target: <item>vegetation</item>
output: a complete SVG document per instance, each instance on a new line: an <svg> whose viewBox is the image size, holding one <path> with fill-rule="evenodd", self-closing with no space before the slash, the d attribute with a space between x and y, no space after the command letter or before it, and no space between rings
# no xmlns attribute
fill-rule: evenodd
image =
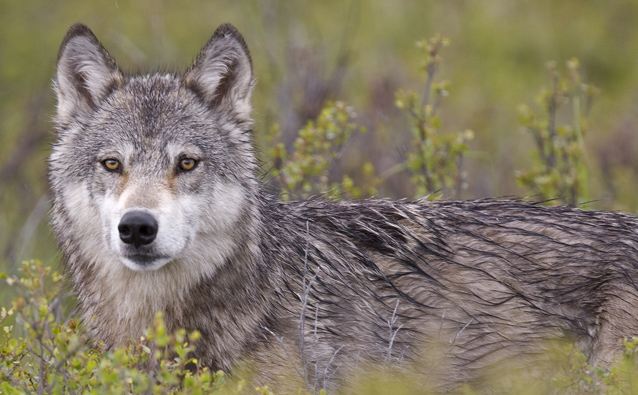
<svg viewBox="0 0 638 395"><path fill-rule="evenodd" d="M177 390L184 394L200 394L219 393L220 387L225 387L224 393L232 393L231 388L241 390L242 384L225 386L224 372L212 372L200 367L197 361L188 357L198 337L197 333L187 334L182 330L172 334L166 333L161 314L157 315L154 327L150 328L144 338L127 346L108 351L103 350L101 344L93 344L83 327L72 318L62 313L63 295L62 276L37 261L23 262L20 278L3 276L6 283L19 288L20 297L16 298L8 310L4 306L0 312L0 323L6 336L0 347L0 394L114 394L131 393L164 394ZM156 373L150 377L143 369L156 368Z"/></svg>
<svg viewBox="0 0 638 395"><path fill-rule="evenodd" d="M449 81L433 82L442 59L440 55L440 50L449 44L449 40L438 35L430 39L418 41L417 46L425 56L420 68L428 75L423 93L420 97L416 92L399 90L396 95L396 106L401 109L405 109L411 120L414 137L413 141L414 151L408 153L406 164L411 172L411 178L417 189L417 196L431 195L441 190L444 196L453 196L460 197L462 188L467 187L463 165L464 154L468 149L467 143L473 138L473 133L470 129L462 133L442 135L438 133L441 123L438 111L443 100L449 94L450 86Z"/></svg>
<svg viewBox="0 0 638 395"><path fill-rule="evenodd" d="M551 80L551 88L542 90L536 100L542 115L537 114L526 105L519 105L520 121L533 135L537 147L533 152L533 163L531 170L518 172L517 178L521 185L531 190L541 199L547 201L553 199L553 203L558 203L575 205L589 200L587 159L584 141L584 136L589 126L588 114L591 108L594 96L598 94L598 89L583 82L579 69L579 61L574 58L567 62L568 74L567 78L560 78L555 62L548 62L547 67ZM563 107L568 107L570 123L565 125L559 124Z"/></svg>
<svg viewBox="0 0 638 395"><path fill-rule="evenodd" d="M312 196L325 195L332 197L343 197L344 192L353 198L361 197L361 189L354 187L352 179L345 174L341 184L335 183L329 185L329 172L331 163L341 155L342 151L352 132L358 129L352 121L355 116L354 110L343 102L330 103L329 101L316 120L309 120L305 126L300 130L294 144L295 150L293 156L287 153L284 143L280 142L276 143L270 151L271 159L273 163L272 176L277 177L283 188L282 199L287 200L292 199L297 200L307 199ZM273 142L281 137L278 125L272 125L270 138ZM371 174L374 170L368 162L363 166L368 168L367 173Z"/></svg>

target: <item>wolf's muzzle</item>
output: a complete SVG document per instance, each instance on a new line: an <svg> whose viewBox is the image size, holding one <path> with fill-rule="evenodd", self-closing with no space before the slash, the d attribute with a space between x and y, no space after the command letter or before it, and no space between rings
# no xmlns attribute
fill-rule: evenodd
<svg viewBox="0 0 638 395"><path fill-rule="evenodd" d="M134 245L137 249L142 245L148 245L154 241L158 232L158 223L152 215L143 211L132 211L125 214L119 222L118 229L122 242Z"/></svg>

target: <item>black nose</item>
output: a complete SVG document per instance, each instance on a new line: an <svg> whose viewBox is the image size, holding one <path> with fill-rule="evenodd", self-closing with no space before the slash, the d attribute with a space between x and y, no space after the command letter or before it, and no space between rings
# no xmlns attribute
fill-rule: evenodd
<svg viewBox="0 0 638 395"><path fill-rule="evenodd" d="M142 211L132 211L125 214L122 218L118 226L118 230L120 234L120 239L127 244L132 244L137 248L142 245L147 245L153 242L157 235L158 229L158 224L154 217L149 213Z"/></svg>

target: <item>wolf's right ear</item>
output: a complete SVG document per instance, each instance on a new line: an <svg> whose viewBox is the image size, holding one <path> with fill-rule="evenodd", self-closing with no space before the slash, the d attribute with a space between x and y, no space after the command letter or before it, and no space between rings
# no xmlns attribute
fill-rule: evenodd
<svg viewBox="0 0 638 395"><path fill-rule="evenodd" d="M124 84L124 76L108 53L102 46L89 28L81 24L76 24L69 29L62 43L59 51L56 72L55 88L58 103L56 120L60 125L68 124L79 115L90 114L112 90Z"/></svg>
<svg viewBox="0 0 638 395"><path fill-rule="evenodd" d="M193 64L184 76L184 84L198 94L213 111L224 113L242 121L250 121L251 104L250 99L254 84L251 58L246 44L242 36L235 27L229 24L224 24L217 28L211 39L203 48Z"/></svg>

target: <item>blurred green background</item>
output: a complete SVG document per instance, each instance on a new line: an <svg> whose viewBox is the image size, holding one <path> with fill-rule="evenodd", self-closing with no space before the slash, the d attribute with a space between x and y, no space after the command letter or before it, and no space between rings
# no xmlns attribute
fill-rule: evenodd
<svg viewBox="0 0 638 395"><path fill-rule="evenodd" d="M66 1L0 0L0 271L13 272L22 259L37 258L49 263L60 259L48 223L46 160L53 140L52 121L56 103L51 87L59 44L70 25L80 21L91 28L124 71L184 71L219 24L229 22L239 28L251 51L258 83L254 95L255 136L260 152L267 152L270 144L265 136L272 124L279 124L283 142L290 148L298 130L307 120L315 118L326 100L343 100L354 106L357 122L369 131L354 136L332 171L336 181L345 173L356 179L364 162L373 163L376 175L383 178L378 190L382 198L414 198L414 189L405 171L390 171L405 160L412 138L407 118L394 104L397 89L422 90L426 76L418 69L420 55L414 43L438 32L452 40L442 53L444 60L438 78L451 80L452 88L441 109L442 131L456 132L471 128L476 133L466 160L468 186L459 197L522 196L527 192L516 185L515 172L529 165L533 139L520 125L516 108L519 103L533 104L540 88L549 84L544 64L552 59L562 66L571 57L579 58L586 81L601 89L590 116L591 126L585 139L588 155L592 208L637 212L638 206L638 136L636 132L638 95L638 0L526 0L424 0L224 1ZM266 156L262 155L264 169L271 167Z"/></svg>

